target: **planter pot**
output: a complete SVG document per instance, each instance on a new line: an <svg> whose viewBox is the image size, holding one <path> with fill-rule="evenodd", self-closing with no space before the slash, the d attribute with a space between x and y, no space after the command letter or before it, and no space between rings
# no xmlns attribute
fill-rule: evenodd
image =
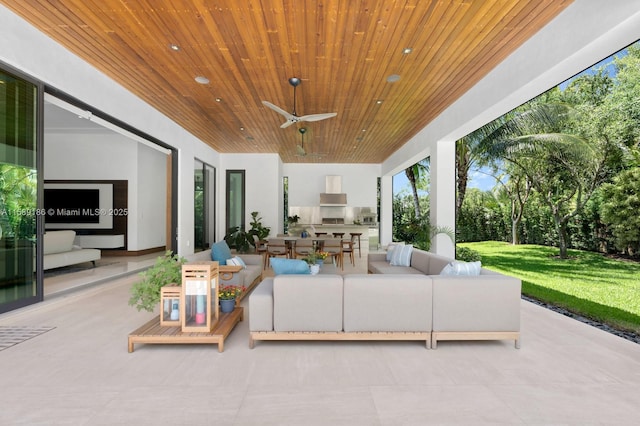
<svg viewBox="0 0 640 426"><path fill-rule="evenodd" d="M220 302L220 308L221 312L225 313L229 313L233 311L235 308L236 299L221 299Z"/></svg>
<svg viewBox="0 0 640 426"><path fill-rule="evenodd" d="M313 276L314 275L318 274L320 269L320 265L318 264L312 264L314 265L310 265L310 272Z"/></svg>

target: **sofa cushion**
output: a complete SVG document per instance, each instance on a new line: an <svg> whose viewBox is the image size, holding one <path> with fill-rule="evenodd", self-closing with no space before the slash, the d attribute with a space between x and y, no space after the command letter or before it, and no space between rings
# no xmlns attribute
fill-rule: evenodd
<svg viewBox="0 0 640 426"><path fill-rule="evenodd" d="M468 262L454 261L446 265L444 269L441 271L440 275L450 275L471 276L475 276L480 275L481 267L481 261L472 262Z"/></svg>
<svg viewBox="0 0 640 426"><path fill-rule="evenodd" d="M375 274L423 274L422 272L412 267L408 266L394 266L385 261L376 261L368 263L368 269L370 273Z"/></svg>
<svg viewBox="0 0 640 426"><path fill-rule="evenodd" d="M432 281L430 277L421 274L401 275L377 275L349 274L344 276L344 332L430 332L432 323Z"/></svg>
<svg viewBox="0 0 640 426"><path fill-rule="evenodd" d="M297 259L271 258L270 263L275 275L300 274L310 274L310 270L309 266L305 261Z"/></svg>
<svg viewBox="0 0 640 426"><path fill-rule="evenodd" d="M274 278L273 288L274 310L274 330L278 332L303 332L307 331L334 332L341 331L343 326L343 277L339 275L328 274L324 275L281 275Z"/></svg>
<svg viewBox="0 0 640 426"><path fill-rule="evenodd" d="M227 265L231 265L238 266L242 267L242 269L246 269L246 265L244 261L239 257L237 256L235 256L227 260Z"/></svg>
<svg viewBox="0 0 640 426"><path fill-rule="evenodd" d="M211 250L211 259L214 261L218 261L220 265L226 265L228 259L233 258L229 247L226 241L224 240L213 244Z"/></svg>
<svg viewBox="0 0 640 426"><path fill-rule="evenodd" d="M411 254L413 249L413 245L409 244L404 245L399 245L394 248L390 264L394 266L411 266Z"/></svg>
<svg viewBox="0 0 640 426"><path fill-rule="evenodd" d="M404 242L392 242L387 245L386 257L386 261L388 262L392 261L391 260L396 247L404 245Z"/></svg>
<svg viewBox="0 0 640 426"><path fill-rule="evenodd" d="M43 237L43 255L68 252L72 250L76 233L72 230L61 230L59 231L46 231Z"/></svg>

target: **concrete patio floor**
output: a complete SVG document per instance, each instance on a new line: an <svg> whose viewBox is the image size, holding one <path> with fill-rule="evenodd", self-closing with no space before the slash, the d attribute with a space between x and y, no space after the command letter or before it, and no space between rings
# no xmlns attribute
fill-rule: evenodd
<svg viewBox="0 0 640 426"><path fill-rule="evenodd" d="M228 337L223 354L211 345L136 345L135 353L127 353L127 335L156 314L138 312L127 304L131 284L139 277L131 274L53 297L38 305L0 315L0 326L56 327L31 339L1 351L0 425L382 425L477 424L574 425L637 425L640 421L640 345L522 300L522 347L517 351L511 342L439 342L437 350L427 350L421 342L258 342L253 350L248 347L248 314L245 300L245 318ZM348 266L346 270L360 270L366 255L355 268Z"/></svg>

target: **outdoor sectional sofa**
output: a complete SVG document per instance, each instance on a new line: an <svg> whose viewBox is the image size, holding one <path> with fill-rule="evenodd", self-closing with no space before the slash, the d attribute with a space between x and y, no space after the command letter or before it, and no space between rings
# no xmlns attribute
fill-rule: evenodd
<svg viewBox="0 0 640 426"><path fill-rule="evenodd" d="M452 260L419 250L413 250L411 269L375 263L386 262L386 254L370 253L369 271L384 271L386 273L333 275L279 275L264 279L249 296L250 347L257 340L425 340L427 348L436 347L439 340L514 340L516 349L520 347L520 319L521 283L519 279L482 269L477 276L438 275Z"/></svg>

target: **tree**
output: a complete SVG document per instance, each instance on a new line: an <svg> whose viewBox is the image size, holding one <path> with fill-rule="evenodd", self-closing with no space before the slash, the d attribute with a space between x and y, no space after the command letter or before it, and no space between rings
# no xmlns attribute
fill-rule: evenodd
<svg viewBox="0 0 640 426"><path fill-rule="evenodd" d="M558 245L560 252L560 258L567 258L568 240L567 226L569 222L583 207L599 184L607 178L603 168L611 151L602 144L592 144L586 139L576 135L562 132L566 127L572 111L569 105L552 101L559 95L552 90L548 95L525 104L520 111L496 130L493 136L484 140L483 151L492 157L502 157L521 171L551 210L558 237Z"/></svg>
<svg viewBox="0 0 640 426"><path fill-rule="evenodd" d="M601 213L604 221L611 226L615 239L616 247L620 250L631 255L640 255L640 168L633 168L622 172L615 178L613 183L602 185L603 200Z"/></svg>
<svg viewBox="0 0 640 426"><path fill-rule="evenodd" d="M406 175L411 187L413 197L414 211L415 217L421 217L420 199L418 193L418 188L425 185L421 185L421 181L428 175L429 171L429 159L427 158L405 169L405 175Z"/></svg>

